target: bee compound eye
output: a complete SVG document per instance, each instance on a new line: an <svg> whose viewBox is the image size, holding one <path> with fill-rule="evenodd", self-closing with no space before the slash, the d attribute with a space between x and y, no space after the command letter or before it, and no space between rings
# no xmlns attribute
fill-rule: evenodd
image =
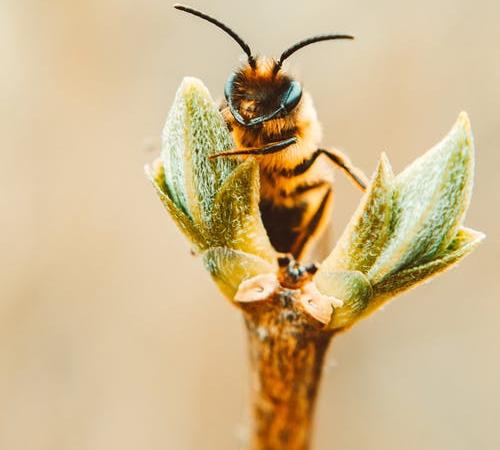
<svg viewBox="0 0 500 450"><path fill-rule="evenodd" d="M228 102L230 102L234 88L235 78L236 80L236 74L232 73L226 82L224 90L225 97Z"/></svg>
<svg viewBox="0 0 500 450"><path fill-rule="evenodd" d="M238 110L233 103L233 98L234 86L237 75L236 73L232 73L225 84L224 93L226 99L230 110L234 118L239 124L244 126L248 126L248 124L242 116Z"/></svg>
<svg viewBox="0 0 500 450"><path fill-rule="evenodd" d="M297 106L300 101L302 94L302 88L299 82L294 80L295 81L291 81L290 86L283 96L282 99L282 104L288 112L292 110Z"/></svg>

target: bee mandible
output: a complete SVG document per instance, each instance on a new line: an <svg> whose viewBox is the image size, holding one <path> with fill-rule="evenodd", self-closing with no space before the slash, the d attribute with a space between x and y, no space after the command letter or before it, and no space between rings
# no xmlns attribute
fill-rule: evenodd
<svg viewBox="0 0 500 450"><path fill-rule="evenodd" d="M297 51L308 45L326 40L353 39L349 34L323 34L300 41L284 51L278 59L254 56L247 43L225 24L193 8L176 4L176 9L192 14L213 24L233 38L245 52L247 58L243 66L229 76L224 89L225 100L219 107L237 147L231 151L213 154L210 158L225 157L257 157L259 162L261 187L260 198L260 209L263 222L272 244L277 251L292 254L296 260L303 255L306 248L326 225L331 211L333 195L333 178L332 163L337 166L362 190L366 189L367 179L361 170L352 165L347 156L335 149L327 149L320 146L322 136L320 124L310 95L302 89L301 84L285 72L282 67L284 61Z"/></svg>

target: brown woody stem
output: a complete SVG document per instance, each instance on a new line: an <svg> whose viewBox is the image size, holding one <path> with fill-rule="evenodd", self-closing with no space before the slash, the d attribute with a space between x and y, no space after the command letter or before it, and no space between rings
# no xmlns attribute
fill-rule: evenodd
<svg viewBox="0 0 500 450"><path fill-rule="evenodd" d="M294 297L294 291L282 289L266 301L246 304L244 308L245 319L248 331L251 369L252 373L252 412L253 426L250 450L308 450L310 446L312 422L316 396L320 379L324 356L333 333L323 329L321 325L304 312Z"/></svg>

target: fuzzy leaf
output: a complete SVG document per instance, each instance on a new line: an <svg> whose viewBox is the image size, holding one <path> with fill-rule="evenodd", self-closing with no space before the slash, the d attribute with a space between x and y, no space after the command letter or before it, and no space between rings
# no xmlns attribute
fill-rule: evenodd
<svg viewBox="0 0 500 450"><path fill-rule="evenodd" d="M318 289L322 294L334 297L343 301L343 305L334 309L329 326L332 329L340 329L352 323L356 318L368 305L373 295L372 287L365 275L358 271L334 271L332 272L320 271L314 276L314 281Z"/></svg>
<svg viewBox="0 0 500 450"><path fill-rule="evenodd" d="M460 260L472 252L484 238L484 234L464 227L459 230L454 239L449 245L447 249L442 252L433 260L418 266L409 268L398 272L373 285L374 299L362 314L367 314L377 308L385 301L428 280L439 273L449 269L456 265Z"/></svg>
<svg viewBox="0 0 500 450"><path fill-rule="evenodd" d="M261 220L259 208L259 178L258 163L250 160L240 164L232 158L209 159L209 155L227 150L233 147L231 136L223 119L204 85L198 80L186 77L178 90L163 131L161 160L163 161L164 173L157 167L158 177L162 179L156 183L156 187L167 209L186 235L202 250L214 247L224 247L257 255L274 264L276 257Z"/></svg>
<svg viewBox="0 0 500 450"><path fill-rule="evenodd" d="M330 326L335 329L346 328L378 307L386 300L426 280L451 266L474 249L483 238L482 234L461 227L465 213L469 205L473 179L474 157L473 139L467 114L462 113L451 131L442 141L412 164L395 178L386 157L382 155L379 165L366 194L331 255L324 261L314 279L320 293L342 299L345 305L335 309Z"/></svg>
<svg viewBox="0 0 500 450"><path fill-rule="evenodd" d="M242 281L252 278L258 275L277 272L275 268L272 264L257 256L240 251L230 249L223 247L219 247L210 249L204 253L203 258L205 266L218 286L225 296L232 301Z"/></svg>
<svg viewBox="0 0 500 450"><path fill-rule="evenodd" d="M229 150L234 146L231 136L223 119L205 86L198 79L186 77L182 82L177 92L162 133L162 147L161 156L165 170L166 184L171 195L173 202L180 208L197 224L209 221L214 199L217 191L238 163L229 158L207 159L210 154Z"/></svg>
<svg viewBox="0 0 500 450"><path fill-rule="evenodd" d="M378 283L397 271L429 261L441 251L447 248L453 239L462 221L469 204L472 186L474 158L473 139L467 114L462 113L452 130L442 141L412 164L404 171L396 177L392 224L392 236L386 247L369 272L367 277L374 283Z"/></svg>
<svg viewBox="0 0 500 450"><path fill-rule="evenodd" d="M384 245L390 237L390 224L392 216L394 178L390 164L386 156L382 154L380 161L369 188L334 249L328 257L322 264L319 272L348 271L356 270L366 273L379 255Z"/></svg>
<svg viewBox="0 0 500 450"><path fill-rule="evenodd" d="M151 166L146 166L145 169L147 176L153 185L166 210L171 216L180 229L193 244L200 250L206 248L206 242L199 230L196 228L191 219L185 212L176 205L170 196L165 181L165 175L161 160L157 159Z"/></svg>
<svg viewBox="0 0 500 450"><path fill-rule="evenodd" d="M231 173L217 194L212 214L211 226L213 241L211 246L220 246L239 250L256 255L274 264L276 260L276 255L262 223L259 208L259 195L260 191L259 178L259 168L257 162L253 160L247 160Z"/></svg>

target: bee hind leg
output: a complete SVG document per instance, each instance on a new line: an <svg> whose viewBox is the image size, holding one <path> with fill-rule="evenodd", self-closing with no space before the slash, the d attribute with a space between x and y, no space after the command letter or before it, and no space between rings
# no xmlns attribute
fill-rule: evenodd
<svg viewBox="0 0 500 450"><path fill-rule="evenodd" d="M315 237L323 224L328 220L327 214L330 209L329 207L333 196L333 192L331 188L328 188L325 193L319 205L306 226L300 234L292 247L291 252L297 260L300 258L304 252L306 245L310 242L311 238ZM310 270L314 270L312 266Z"/></svg>

